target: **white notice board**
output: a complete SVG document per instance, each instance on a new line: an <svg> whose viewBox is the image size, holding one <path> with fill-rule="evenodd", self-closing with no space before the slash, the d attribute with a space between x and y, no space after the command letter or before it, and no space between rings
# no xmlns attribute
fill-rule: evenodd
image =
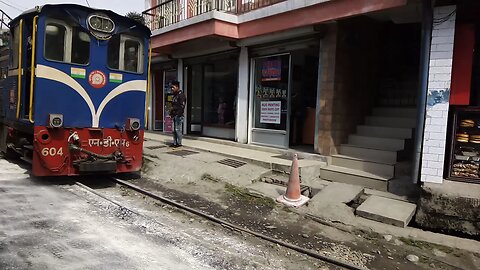
<svg viewBox="0 0 480 270"><path fill-rule="evenodd" d="M281 101L262 101L261 103L260 118L260 123L280 124L281 120Z"/></svg>

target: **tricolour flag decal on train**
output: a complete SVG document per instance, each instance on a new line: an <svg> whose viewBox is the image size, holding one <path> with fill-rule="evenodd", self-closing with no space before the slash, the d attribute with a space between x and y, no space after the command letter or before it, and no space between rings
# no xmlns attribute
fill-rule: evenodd
<svg viewBox="0 0 480 270"><path fill-rule="evenodd" d="M123 79L123 75L122 74L114 73L110 73L109 76L109 81L115 83L122 83Z"/></svg>
<svg viewBox="0 0 480 270"><path fill-rule="evenodd" d="M71 67L71 77L76 78L85 79L86 77L86 70L81 68L77 68Z"/></svg>

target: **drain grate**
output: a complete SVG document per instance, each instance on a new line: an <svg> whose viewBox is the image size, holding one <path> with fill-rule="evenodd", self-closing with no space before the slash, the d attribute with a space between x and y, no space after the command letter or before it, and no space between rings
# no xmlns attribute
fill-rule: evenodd
<svg viewBox="0 0 480 270"><path fill-rule="evenodd" d="M218 161L218 163L229 166L234 168L238 168L244 165L246 165L246 162L238 161L239 160L230 159L226 158L228 159L225 159Z"/></svg>
<svg viewBox="0 0 480 270"><path fill-rule="evenodd" d="M169 154L183 157L185 156L200 153L198 152L187 150L176 150L178 151L174 151L166 152Z"/></svg>
<svg viewBox="0 0 480 270"><path fill-rule="evenodd" d="M158 149L166 147L165 145L156 145L152 146L147 146L146 148L150 149L151 150Z"/></svg>

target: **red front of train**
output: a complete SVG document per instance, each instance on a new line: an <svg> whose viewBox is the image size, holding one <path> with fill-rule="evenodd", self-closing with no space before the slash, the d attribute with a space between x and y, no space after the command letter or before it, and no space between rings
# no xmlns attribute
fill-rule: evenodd
<svg viewBox="0 0 480 270"><path fill-rule="evenodd" d="M92 173L114 173L131 172L140 171L142 164L143 130L130 130L98 129L90 128L72 129L41 127L35 127L34 138L33 165L33 174L37 176L68 175L78 175Z"/></svg>

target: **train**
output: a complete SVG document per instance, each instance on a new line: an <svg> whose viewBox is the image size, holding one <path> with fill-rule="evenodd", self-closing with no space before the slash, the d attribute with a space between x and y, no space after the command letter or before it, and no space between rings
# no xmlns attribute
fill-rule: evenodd
<svg viewBox="0 0 480 270"><path fill-rule="evenodd" d="M140 22L112 12L73 4L47 4L26 11L9 22L8 40L3 40L0 52L0 150L6 156L18 157L31 163L33 176L71 176L89 174L109 174L135 172L141 170L145 124L147 120L146 107L149 85L149 73L151 53L150 44L151 30Z"/></svg>

